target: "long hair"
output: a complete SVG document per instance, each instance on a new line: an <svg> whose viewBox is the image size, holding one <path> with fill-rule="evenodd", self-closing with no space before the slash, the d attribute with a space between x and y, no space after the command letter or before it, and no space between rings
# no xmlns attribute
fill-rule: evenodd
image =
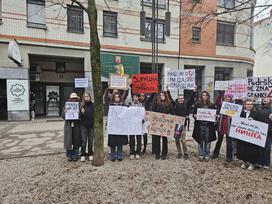
<svg viewBox="0 0 272 204"><path fill-rule="evenodd" d="M84 95L83 93L82 98L80 108L83 108L87 102L85 101L84 96L87 94L90 98L90 103L91 101L91 94L88 92L84 92Z"/></svg>
<svg viewBox="0 0 272 204"><path fill-rule="evenodd" d="M169 97L166 91L161 91L160 94L157 95L157 101L156 99L157 103L156 102L157 106L159 106L166 107L171 105L171 102ZM160 97L160 95L161 93L165 95L165 100L162 101Z"/></svg>
<svg viewBox="0 0 272 204"><path fill-rule="evenodd" d="M199 99L199 103L201 106L206 105L210 106L211 105L210 96L209 92L205 91L203 91L200 96ZM208 98L206 102L205 104L202 97L203 94L205 94L209 97Z"/></svg>
<svg viewBox="0 0 272 204"><path fill-rule="evenodd" d="M112 97L111 103L116 103L114 100L115 96L119 96L120 100L119 103L122 103L122 97L120 93L118 92L116 93L114 93Z"/></svg>

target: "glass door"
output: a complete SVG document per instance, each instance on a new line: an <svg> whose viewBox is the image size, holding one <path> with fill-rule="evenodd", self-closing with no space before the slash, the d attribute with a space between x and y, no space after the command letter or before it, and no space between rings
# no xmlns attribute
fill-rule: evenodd
<svg viewBox="0 0 272 204"><path fill-rule="evenodd" d="M46 115L49 116L60 116L60 86L46 86Z"/></svg>

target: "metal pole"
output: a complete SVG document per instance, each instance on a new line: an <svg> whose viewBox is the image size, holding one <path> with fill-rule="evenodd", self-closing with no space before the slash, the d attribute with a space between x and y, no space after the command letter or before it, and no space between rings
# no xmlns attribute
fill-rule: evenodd
<svg viewBox="0 0 272 204"><path fill-rule="evenodd" d="M152 0L152 15L151 30L151 34L152 50L152 73L155 73L156 69L155 71L155 0Z"/></svg>

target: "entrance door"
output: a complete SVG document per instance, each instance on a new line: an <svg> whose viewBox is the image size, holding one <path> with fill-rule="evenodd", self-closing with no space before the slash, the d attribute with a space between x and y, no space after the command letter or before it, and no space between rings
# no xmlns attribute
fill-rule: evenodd
<svg viewBox="0 0 272 204"><path fill-rule="evenodd" d="M46 86L46 115L49 116L59 116L60 114L60 86Z"/></svg>
<svg viewBox="0 0 272 204"><path fill-rule="evenodd" d="M6 80L4 79L0 79L0 120L7 120L7 97L6 84Z"/></svg>

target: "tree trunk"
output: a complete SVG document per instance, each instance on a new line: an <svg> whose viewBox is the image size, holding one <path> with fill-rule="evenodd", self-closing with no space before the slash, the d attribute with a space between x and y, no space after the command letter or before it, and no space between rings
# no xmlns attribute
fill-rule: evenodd
<svg viewBox="0 0 272 204"><path fill-rule="evenodd" d="M100 57L100 45L97 28L97 12L95 0L88 0L88 5L87 12L89 20L90 30L90 49L91 61L92 77L94 97L94 159L92 164L96 166L100 166L104 164L104 145L103 122L103 90L101 80Z"/></svg>

